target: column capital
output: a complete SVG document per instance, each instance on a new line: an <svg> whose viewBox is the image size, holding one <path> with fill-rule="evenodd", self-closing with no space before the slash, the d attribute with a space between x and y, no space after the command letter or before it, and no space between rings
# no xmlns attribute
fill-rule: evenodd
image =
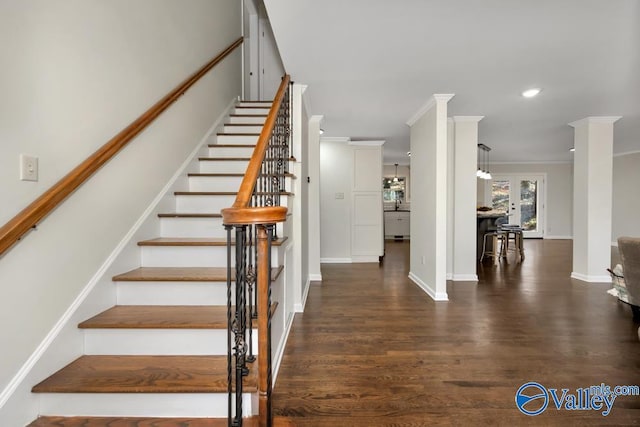
<svg viewBox="0 0 640 427"><path fill-rule="evenodd" d="M452 118L455 123L464 122L478 122L484 118L484 116L453 116Z"/></svg>
<svg viewBox="0 0 640 427"><path fill-rule="evenodd" d="M591 116L572 122L568 123L568 125L575 128L581 126L589 124L612 124L622 118L622 116Z"/></svg>
<svg viewBox="0 0 640 427"><path fill-rule="evenodd" d="M412 126L428 111L432 108L439 102L447 102L456 95L454 94L433 94L432 97L409 118L406 123L408 126Z"/></svg>

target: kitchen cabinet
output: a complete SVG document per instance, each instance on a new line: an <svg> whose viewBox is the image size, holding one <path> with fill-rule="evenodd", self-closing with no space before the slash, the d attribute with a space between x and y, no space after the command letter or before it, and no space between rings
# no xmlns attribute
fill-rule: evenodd
<svg viewBox="0 0 640 427"><path fill-rule="evenodd" d="M410 211L385 211L384 216L385 238L410 238Z"/></svg>

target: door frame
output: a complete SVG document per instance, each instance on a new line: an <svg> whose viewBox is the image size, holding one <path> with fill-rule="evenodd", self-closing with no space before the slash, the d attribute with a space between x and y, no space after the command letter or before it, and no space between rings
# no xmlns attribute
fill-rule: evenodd
<svg viewBox="0 0 640 427"><path fill-rule="evenodd" d="M486 181L485 193L491 207L492 201L492 181L501 179L510 181L510 189L520 188L520 181L528 179L539 181L537 192L538 220L537 232L525 231L523 234L524 238L544 238L547 220L547 212L546 208L547 200L547 193L546 189L547 173L494 173L492 179ZM510 194L509 204L512 205L513 190L511 189ZM520 207L518 202L517 207L517 211L520 215ZM519 201L519 192L515 194L518 194L515 201Z"/></svg>

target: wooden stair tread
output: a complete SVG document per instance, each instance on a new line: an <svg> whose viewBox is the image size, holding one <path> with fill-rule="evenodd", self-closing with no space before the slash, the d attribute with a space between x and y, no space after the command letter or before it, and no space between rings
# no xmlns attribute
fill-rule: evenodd
<svg viewBox="0 0 640 427"><path fill-rule="evenodd" d="M187 176L190 177L244 177L245 173L188 173ZM286 173L282 174L262 174L258 176L282 176L287 177L292 179L296 179L295 175L291 173Z"/></svg>
<svg viewBox="0 0 640 427"><path fill-rule="evenodd" d="M225 418L150 418L128 417L61 417L50 416L46 417L40 417L31 423L26 427L228 427L228 420ZM296 427L292 420L282 417L274 417L273 423L274 427ZM243 427L258 427L258 416L243 418Z"/></svg>
<svg viewBox="0 0 640 427"><path fill-rule="evenodd" d="M33 387L32 391L38 393L227 393L227 356L124 356L84 355ZM250 368L250 374L245 378L244 389L247 393L256 391L256 369Z"/></svg>
<svg viewBox="0 0 640 427"><path fill-rule="evenodd" d="M199 157L198 160L201 161L248 161L252 159L245 157L237 157L239 158L231 157ZM296 158L292 156L285 160L295 162ZM266 159L269 160L271 159Z"/></svg>
<svg viewBox="0 0 640 427"><path fill-rule="evenodd" d="M200 191L176 191L173 195L180 196L233 196L239 193L236 191L220 191L216 192ZM290 192L282 191L280 192L257 192L254 194L261 195L271 195L275 194L286 195L294 195Z"/></svg>
<svg viewBox="0 0 640 427"><path fill-rule="evenodd" d="M113 277L114 281L196 281L219 282L227 280L227 271L226 267L141 267ZM276 268L272 268L272 280L276 279L284 268L280 266ZM232 269L232 280L235 280L235 269Z"/></svg>
<svg viewBox="0 0 640 427"><path fill-rule="evenodd" d="M222 218L222 215L219 213L160 213L157 217L164 218Z"/></svg>
<svg viewBox="0 0 640 427"><path fill-rule="evenodd" d="M202 161L248 161L251 159L250 158L230 157L201 157L197 160Z"/></svg>
<svg viewBox="0 0 640 427"><path fill-rule="evenodd" d="M166 306L154 305L150 306L138 305L122 305L113 307L89 319L82 322L77 326L81 329L227 329L227 306Z"/></svg>
<svg viewBox="0 0 640 427"><path fill-rule="evenodd" d="M222 148L255 148L257 144L208 144L209 149L210 148L217 148L215 147Z"/></svg>
<svg viewBox="0 0 640 427"><path fill-rule="evenodd" d="M203 306L129 305L116 305L79 324L77 328L84 329L222 329L227 330L227 305L213 306L215 305ZM276 312L278 304L273 302L269 311L270 318ZM257 321L254 319L253 328L257 328ZM246 315L249 316L249 310Z"/></svg>
<svg viewBox="0 0 640 427"><path fill-rule="evenodd" d="M222 246L226 246L226 238L198 238L176 237L162 237L138 242L138 246L212 246L217 247ZM287 236L282 238L275 239L271 242L273 246L280 246L287 240ZM232 245L235 245L235 241L232 239Z"/></svg>

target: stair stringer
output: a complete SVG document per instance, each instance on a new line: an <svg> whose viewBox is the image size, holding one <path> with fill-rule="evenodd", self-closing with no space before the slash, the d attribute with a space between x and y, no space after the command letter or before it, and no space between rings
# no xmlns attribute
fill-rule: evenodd
<svg viewBox="0 0 640 427"><path fill-rule="evenodd" d="M198 157L206 156L208 152L207 144L212 137L222 126L238 100L234 97L227 105L222 114L217 117L195 148L126 234L52 328L0 394L0 426L26 425L40 414L41 396L31 394L31 388L37 383L84 353L84 335L76 326L82 321L114 305L116 301L116 290L111 278L117 274L140 266L141 251L137 245L138 241L149 239L160 234L160 226L159 213L173 209L175 202L172 197L173 193L187 187L187 173L199 171Z"/></svg>

